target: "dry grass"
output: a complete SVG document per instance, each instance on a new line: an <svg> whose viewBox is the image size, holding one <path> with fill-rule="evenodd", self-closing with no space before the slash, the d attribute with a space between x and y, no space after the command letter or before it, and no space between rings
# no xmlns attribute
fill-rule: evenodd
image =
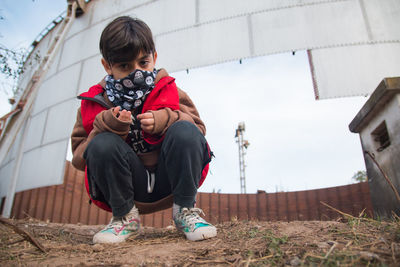
<svg viewBox="0 0 400 267"><path fill-rule="evenodd" d="M336 221L306 221L284 222L232 221L217 225L218 229L218 237L200 242L189 242L173 229L165 229L145 228L127 242L119 245L92 245L91 241L92 235L102 227L100 226L68 225L46 223L30 219L14 221L19 227L27 231L46 248L47 253L42 252L7 226L0 224L0 266L26 265L36 266L150 266L297 266L400 266L400 220L396 215L392 221L378 221L366 218L362 214L358 217L347 216L342 214L344 217Z"/></svg>

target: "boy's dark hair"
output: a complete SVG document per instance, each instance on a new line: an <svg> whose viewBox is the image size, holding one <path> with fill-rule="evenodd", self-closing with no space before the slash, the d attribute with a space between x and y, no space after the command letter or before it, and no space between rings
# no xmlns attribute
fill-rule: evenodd
<svg viewBox="0 0 400 267"><path fill-rule="evenodd" d="M155 47L151 31L147 24L136 18L132 18L128 16L122 16L115 19L105 27L101 35L99 45L103 58L110 64L134 60L139 54L141 52L148 54L155 54Z"/></svg>

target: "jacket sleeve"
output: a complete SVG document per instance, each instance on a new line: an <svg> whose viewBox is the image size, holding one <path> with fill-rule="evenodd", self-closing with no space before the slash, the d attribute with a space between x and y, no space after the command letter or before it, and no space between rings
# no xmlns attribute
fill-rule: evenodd
<svg viewBox="0 0 400 267"><path fill-rule="evenodd" d="M83 154L89 141L88 138L86 131L83 126L82 121L81 114L81 110L79 107L77 114L76 122L75 123L71 136L71 144L73 156L72 161L72 165L79 170L85 171L85 161L83 158Z"/></svg>
<svg viewBox="0 0 400 267"><path fill-rule="evenodd" d="M102 132L112 132L120 136L125 139L129 131L130 122L124 122L115 117L112 113L112 109L105 110L97 114L93 124L93 128L91 132L87 135L86 131L83 126L81 112L80 107L78 110L76 122L73 129L71 136L71 144L73 156L72 161L72 165L76 168L83 171L85 170L85 160L83 157L84 152L87 146L94 137L98 134Z"/></svg>
<svg viewBox="0 0 400 267"><path fill-rule="evenodd" d="M187 93L178 88L179 102L179 110L172 110L169 108L165 108L158 110L154 111L150 111L154 114L155 125L152 134L160 135L164 135L169 127L174 123L178 121L188 121L196 125L200 131L204 136L206 133L206 128L203 122L200 118L199 114L194 104L187 94Z"/></svg>

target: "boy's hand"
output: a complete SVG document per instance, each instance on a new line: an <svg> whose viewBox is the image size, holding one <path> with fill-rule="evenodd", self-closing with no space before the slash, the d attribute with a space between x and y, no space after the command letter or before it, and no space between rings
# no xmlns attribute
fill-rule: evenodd
<svg viewBox="0 0 400 267"><path fill-rule="evenodd" d="M147 113L139 114L136 118L140 121L142 130L148 133L150 133L153 131L155 123L154 117L153 113L149 112L145 112Z"/></svg>
<svg viewBox="0 0 400 267"><path fill-rule="evenodd" d="M130 111L124 110L120 111L120 107L118 106L112 110L114 116L118 118L122 121L127 122L132 122L131 113Z"/></svg>

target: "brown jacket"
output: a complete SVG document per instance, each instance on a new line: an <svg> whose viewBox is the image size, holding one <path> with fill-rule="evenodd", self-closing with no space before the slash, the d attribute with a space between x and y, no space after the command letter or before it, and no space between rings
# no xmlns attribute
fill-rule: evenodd
<svg viewBox="0 0 400 267"><path fill-rule="evenodd" d="M71 136L72 151L73 155L72 162L73 166L78 169L84 171L86 163L83 157L83 154L90 141L98 134L102 132L112 132L120 136L125 140L128 134L130 123L124 122L120 120L112 114L113 105L108 99L104 91L103 99L110 107L110 108L101 112L97 115L93 124L93 129L88 135L83 127L80 108L78 109L76 122L73 129ZM167 108L151 111L153 113L155 122L154 128L151 134L163 135L171 125L175 122L183 120L194 123L205 136L206 132L206 129L193 102L185 92L177 88L179 97L179 110L172 110ZM138 155L145 167L150 169L156 166L160 150L156 150ZM165 70L161 69L158 73L155 82L156 84L162 78L169 75ZM156 211L149 207L151 210L142 210L141 213L146 213ZM100 84L104 87L104 79ZM162 205L155 209L159 211ZM167 206L162 208L169 208Z"/></svg>
<svg viewBox="0 0 400 267"><path fill-rule="evenodd" d="M72 161L73 166L78 169L84 171L85 167L85 161L83 158L83 154L89 142L98 134L102 132L112 132L120 136L124 139L127 137L129 130L129 124L120 120L112 114L112 105L104 93L103 97L111 108L101 112L97 115L93 124L93 130L87 135L82 123L80 108L78 109L76 122L71 135L71 140L73 156ZM168 108L152 111L154 116L155 124L152 134L163 135L174 122L183 120L193 122L205 136L206 132L206 128L202 120L200 119L198 111L192 101L186 93L178 88L180 110L172 110ZM143 163L147 167L153 167L157 162L159 151L153 151L139 155ZM167 76L168 74L165 70L161 69L158 73L156 79L156 83L163 77Z"/></svg>

